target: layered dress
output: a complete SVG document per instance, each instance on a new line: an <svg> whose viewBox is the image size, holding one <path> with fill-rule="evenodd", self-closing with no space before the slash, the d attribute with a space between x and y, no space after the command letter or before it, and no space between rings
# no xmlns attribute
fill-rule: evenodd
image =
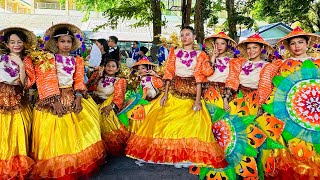
<svg viewBox="0 0 320 180"><path fill-rule="evenodd" d="M160 105L161 96L156 99L154 105L147 114L141 126L136 134L132 134L128 142L126 152L127 156L149 162L158 163L171 164L182 163L204 165L220 167L226 165L224 153L215 140L211 131L211 119L203 101L201 101L203 108L199 111L194 111L193 107L196 94L196 83L201 83L206 81L206 76L213 72L209 62L209 57L203 52L192 50L177 49L171 48L165 69L165 73L163 79L167 80L171 82L170 89L166 103L162 108Z"/></svg>
<svg viewBox="0 0 320 180"><path fill-rule="evenodd" d="M75 100L75 95L84 94L86 89L83 79L84 75L84 66L82 57L64 56L57 54L45 60L40 59L40 63L35 63L31 60L25 63L29 65L34 63L34 70L26 74L34 80L35 77L39 95L39 98L35 105L33 112L32 143L31 152L33 157L36 162L30 174L31 179L48 178L56 178L75 179L79 176L86 176L92 172L100 163L104 162L105 153L104 148L103 141L101 140L98 108L94 101L90 98L86 99L82 97L81 104L83 109L77 115L73 111L73 104ZM59 100L68 112L60 117L53 114L52 104Z"/></svg>
<svg viewBox="0 0 320 180"><path fill-rule="evenodd" d="M20 70L18 65L8 57L10 56L5 54L0 56L0 134L0 179L21 179L25 178L34 163L32 159L28 157L29 153L29 141L31 130L31 125L32 111L27 99L24 95L23 91L24 89L20 80ZM26 66L26 70L30 67Z"/></svg>
<svg viewBox="0 0 320 180"><path fill-rule="evenodd" d="M114 155L119 155L124 154L124 150L126 146L126 142L129 137L129 133L126 127L118 120L117 114L122 107L126 90L126 81L124 78L112 77L105 75L100 76L97 70L91 77L87 85L88 86L92 86L91 90L95 90L93 96L99 107L100 119L101 131L101 135L106 147L107 153ZM109 115L102 114L102 109L114 103L114 108L110 111Z"/></svg>

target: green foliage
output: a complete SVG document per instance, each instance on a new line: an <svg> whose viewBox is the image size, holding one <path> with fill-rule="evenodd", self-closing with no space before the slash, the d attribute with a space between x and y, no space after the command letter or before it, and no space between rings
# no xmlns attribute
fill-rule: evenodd
<svg viewBox="0 0 320 180"><path fill-rule="evenodd" d="M284 22L288 24L291 24L298 21L302 23L302 27L307 30L314 32L319 31L320 25L320 1L312 0L299 1L293 0L286 0L282 1L274 0L250 0L250 5L252 9L252 14L256 19L269 21L269 23L280 22Z"/></svg>

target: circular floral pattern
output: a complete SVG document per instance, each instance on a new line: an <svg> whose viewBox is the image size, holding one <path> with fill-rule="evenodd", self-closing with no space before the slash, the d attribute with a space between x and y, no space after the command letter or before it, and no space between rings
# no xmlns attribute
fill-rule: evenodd
<svg viewBox="0 0 320 180"><path fill-rule="evenodd" d="M303 127L310 130L320 130L320 79L311 79L307 80L304 80L297 83L291 88L289 92L287 97L286 102L287 111L291 119L298 124Z"/></svg>
<svg viewBox="0 0 320 180"><path fill-rule="evenodd" d="M232 151L235 146L236 142L236 139L235 130L233 126L231 121L227 118L225 118L216 122L212 125L212 131L216 140L226 153L226 155L229 155Z"/></svg>

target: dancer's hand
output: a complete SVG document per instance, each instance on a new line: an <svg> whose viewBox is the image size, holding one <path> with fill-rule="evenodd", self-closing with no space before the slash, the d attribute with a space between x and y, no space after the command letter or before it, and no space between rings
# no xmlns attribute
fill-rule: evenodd
<svg viewBox="0 0 320 180"><path fill-rule="evenodd" d="M211 59L211 63L214 64L215 63L215 59L219 56L219 53L216 45L213 41L212 43L213 49L211 55L212 53Z"/></svg>
<svg viewBox="0 0 320 180"><path fill-rule="evenodd" d="M109 116L110 113L112 109L111 105L109 105L107 106L103 108L102 108L101 112L103 113L101 114L106 114L104 115Z"/></svg>
<svg viewBox="0 0 320 180"><path fill-rule="evenodd" d="M80 113L82 109L81 100L82 97L81 96L77 96L73 103L73 105L72 105L74 113L78 114L79 113Z"/></svg>
<svg viewBox="0 0 320 180"><path fill-rule="evenodd" d="M160 105L163 107L165 104L167 100L167 98L168 98L166 94L164 94L160 101Z"/></svg>
<svg viewBox="0 0 320 180"><path fill-rule="evenodd" d="M58 117L62 117L66 112L66 108L64 106L60 101L57 101L52 104L53 109L53 113L54 115L58 115Z"/></svg>
<svg viewBox="0 0 320 180"><path fill-rule="evenodd" d="M227 98L224 98L224 110L226 111L230 111L231 108L230 108Z"/></svg>
<svg viewBox="0 0 320 180"><path fill-rule="evenodd" d="M199 101L194 101L193 109L194 111L198 111L201 110L202 106L201 102Z"/></svg>

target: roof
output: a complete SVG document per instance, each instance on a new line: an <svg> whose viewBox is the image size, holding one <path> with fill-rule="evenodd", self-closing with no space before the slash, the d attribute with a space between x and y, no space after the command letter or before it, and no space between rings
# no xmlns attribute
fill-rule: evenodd
<svg viewBox="0 0 320 180"><path fill-rule="evenodd" d="M274 23L260 26L259 25L258 30L257 32L255 31L251 28L252 29L245 29L240 31L242 32L238 31L238 36L243 37L248 37L254 34L255 33L263 34L261 33L263 33L279 26L281 26L284 31L286 31L291 32L292 30L292 28L291 28L285 24L281 22L277 22L279 23Z"/></svg>

